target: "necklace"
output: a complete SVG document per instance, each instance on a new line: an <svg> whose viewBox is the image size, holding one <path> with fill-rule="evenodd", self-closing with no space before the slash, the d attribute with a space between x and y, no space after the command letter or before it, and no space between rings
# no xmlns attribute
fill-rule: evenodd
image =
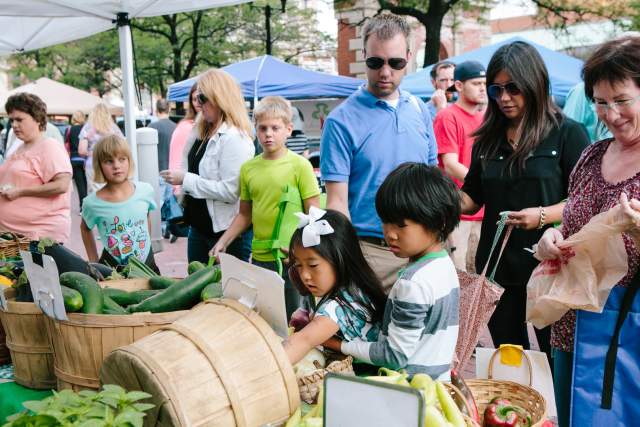
<svg viewBox="0 0 640 427"><path fill-rule="evenodd" d="M515 141L511 139L508 139L509 144L513 147L514 151L518 146L519 141Z"/></svg>

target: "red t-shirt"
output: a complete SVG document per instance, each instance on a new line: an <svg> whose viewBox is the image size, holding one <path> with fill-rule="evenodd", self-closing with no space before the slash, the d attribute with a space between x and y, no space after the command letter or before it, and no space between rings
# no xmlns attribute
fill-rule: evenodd
<svg viewBox="0 0 640 427"><path fill-rule="evenodd" d="M473 114L469 113L456 104L452 104L439 112L434 122L434 131L438 148L438 159L439 167L444 170L444 166L440 155L448 153L454 153L458 154L458 161L468 168L471 161L472 146L474 142L474 138L470 136L482 124L484 116L484 112L480 112ZM462 215L460 219L468 221L482 221L484 211L483 207L480 211L473 215ZM462 187L463 182L457 179L453 178L458 187Z"/></svg>

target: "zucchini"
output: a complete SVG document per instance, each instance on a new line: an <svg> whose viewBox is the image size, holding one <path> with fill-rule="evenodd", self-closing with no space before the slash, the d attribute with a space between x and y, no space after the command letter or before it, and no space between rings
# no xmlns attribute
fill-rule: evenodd
<svg viewBox="0 0 640 427"><path fill-rule="evenodd" d="M103 299L103 295L102 290L97 281L91 277L83 273L77 272L65 272L60 275L59 280L61 285L68 287L77 291L81 294L83 301L82 312L86 314L98 314L102 313Z"/></svg>
<svg viewBox="0 0 640 427"><path fill-rule="evenodd" d="M221 298L223 294L222 286L220 282L215 282L208 285L202 290L201 295L201 300L204 301L209 300L207 299Z"/></svg>
<svg viewBox="0 0 640 427"><path fill-rule="evenodd" d="M128 314L130 313L115 302L115 301L108 296L104 295L103 298L103 314Z"/></svg>
<svg viewBox="0 0 640 427"><path fill-rule="evenodd" d="M150 286L152 290L166 289L167 288L173 284L178 280L172 278L160 276L155 276L150 278L149 279L149 286Z"/></svg>
<svg viewBox="0 0 640 427"><path fill-rule="evenodd" d="M62 294L64 301L65 308L66 312L75 312L81 309L83 305L83 300L81 294L75 290L65 286L61 286Z"/></svg>
<svg viewBox="0 0 640 427"><path fill-rule="evenodd" d="M190 275L204 268L205 268L205 266L202 262L198 261L192 261L192 262L188 264L188 268L187 269L188 275Z"/></svg>
<svg viewBox="0 0 640 427"><path fill-rule="evenodd" d="M189 309L199 302L202 291L207 285L213 282L217 274L217 269L210 267L205 267L157 294L136 305L129 306L128 310L132 312L155 312L153 313L176 311L178 310Z"/></svg>

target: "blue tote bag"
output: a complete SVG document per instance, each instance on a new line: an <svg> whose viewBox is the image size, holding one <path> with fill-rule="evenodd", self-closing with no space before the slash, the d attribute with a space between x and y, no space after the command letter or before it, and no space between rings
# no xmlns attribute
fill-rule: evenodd
<svg viewBox="0 0 640 427"><path fill-rule="evenodd" d="M633 279L628 288L614 287L601 314L577 310L577 316L571 411L571 426L602 426L611 427L640 425L640 300L637 296L640 285L640 271Z"/></svg>

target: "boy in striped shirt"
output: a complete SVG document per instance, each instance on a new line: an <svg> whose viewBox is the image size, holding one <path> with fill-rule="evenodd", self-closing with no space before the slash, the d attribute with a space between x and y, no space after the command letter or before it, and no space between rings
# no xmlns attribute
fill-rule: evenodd
<svg viewBox="0 0 640 427"><path fill-rule="evenodd" d="M458 334L459 314L459 283L455 268L443 245L449 233L454 230L459 221L460 205L458 190L453 181L442 173L438 168L419 163L404 163L393 171L383 182L376 195L376 209L383 223L383 232L389 248L397 257L408 258L409 264L399 272L398 277L390 292L385 308L382 329L377 342L354 341L341 343L341 351L365 362L394 369L406 369L411 376L417 373L425 373L434 378L448 380L450 367L453 361Z"/></svg>

